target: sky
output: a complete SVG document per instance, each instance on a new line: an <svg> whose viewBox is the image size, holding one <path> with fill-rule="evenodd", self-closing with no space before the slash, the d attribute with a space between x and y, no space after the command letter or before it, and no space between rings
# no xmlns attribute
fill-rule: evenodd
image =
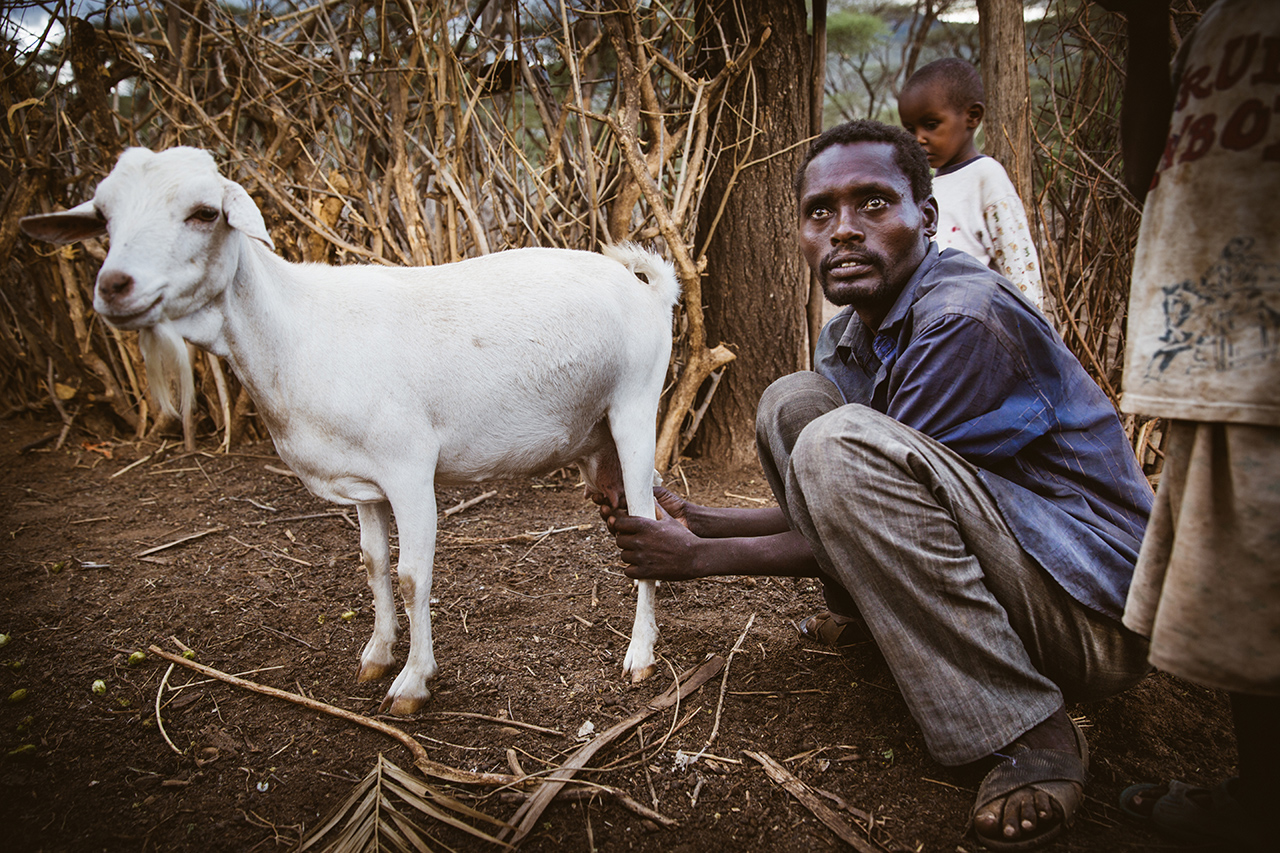
<svg viewBox="0 0 1280 853"><path fill-rule="evenodd" d="M54 8L60 4L54 2L40 3L36 0L13 0L7 12L0 15L0 35L6 38L13 38L23 52L31 48L43 32L48 22L49 14L44 7ZM976 0L960 0L950 12L942 17L947 21L967 23L976 23L978 16ZM63 0L69 3L72 14L83 16L103 8L105 0ZM1042 17L1050 0L1023 0L1026 20L1037 20ZM56 43L62 39L62 27L55 22L49 34L50 40Z"/></svg>
<svg viewBox="0 0 1280 853"><path fill-rule="evenodd" d="M978 20L977 0L960 0L953 9L946 14L940 16L942 20L949 22L975 24ZM1024 0L1024 20L1031 21L1043 18L1051 0Z"/></svg>
<svg viewBox="0 0 1280 853"><path fill-rule="evenodd" d="M21 0L17 0L0 17L0 33L6 40L13 39L17 44L21 53L29 50L41 36L47 25L50 17L48 11L32 3L25 3ZM71 4L75 14L83 15L86 11L96 8L101 8L101 2L92 3L82 0ZM49 34L50 40L57 42L62 40L63 28L55 22ZM51 7L55 4L47 4Z"/></svg>

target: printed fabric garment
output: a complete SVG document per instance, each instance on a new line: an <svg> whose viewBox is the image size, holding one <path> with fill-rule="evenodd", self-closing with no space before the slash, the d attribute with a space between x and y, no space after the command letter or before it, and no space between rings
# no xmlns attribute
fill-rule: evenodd
<svg viewBox="0 0 1280 853"><path fill-rule="evenodd" d="M1174 62L1174 107L1168 141L1145 204L1136 253L1131 294L1122 409L1168 418L1280 426L1280 193L1280 2L1269 0L1218 0L1184 41Z"/></svg>
<svg viewBox="0 0 1280 853"><path fill-rule="evenodd" d="M936 240L941 248L953 248L966 252L1011 281L1043 312L1045 306L1041 273L1024 206L1006 172L999 162L984 154L960 164L938 170L933 179L934 194L939 206L939 222Z"/></svg>
<svg viewBox="0 0 1280 853"><path fill-rule="evenodd" d="M1156 667L1204 686L1243 693L1280 696L1280 488L1280 429L1250 424L1171 421L1159 489L1130 590L1123 621L1131 630L1150 638L1150 662Z"/></svg>
<svg viewBox="0 0 1280 853"><path fill-rule="evenodd" d="M1129 445L1113 406L1044 318L1017 288L966 253L932 246L874 335L850 307L841 311L822 330L815 353L815 370L835 383L846 402L867 405L940 442L976 466L1020 545L1076 600L1116 620L1121 616L1153 496Z"/></svg>
<svg viewBox="0 0 1280 853"><path fill-rule="evenodd" d="M1122 408L1170 419L1159 492L1131 587L1123 623L1150 638L1153 665L1208 687L1249 694L1280 696L1280 490L1280 258L1280 4L1272 0L1218 0L1185 39L1174 62L1174 110L1165 150L1147 198L1135 258Z"/></svg>

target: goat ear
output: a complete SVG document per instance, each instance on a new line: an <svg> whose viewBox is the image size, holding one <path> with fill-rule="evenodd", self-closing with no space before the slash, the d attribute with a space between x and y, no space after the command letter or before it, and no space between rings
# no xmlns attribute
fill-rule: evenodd
<svg viewBox="0 0 1280 853"><path fill-rule="evenodd" d="M232 181L224 180L223 211L229 225L250 237L259 240L274 250L274 245L266 228L264 220L257 206L244 188Z"/></svg>
<svg viewBox="0 0 1280 853"><path fill-rule="evenodd" d="M28 216L20 219L19 225L26 234L32 237L61 245L99 236L106 233L106 223L97 213L93 202L89 201L67 211L49 214Z"/></svg>

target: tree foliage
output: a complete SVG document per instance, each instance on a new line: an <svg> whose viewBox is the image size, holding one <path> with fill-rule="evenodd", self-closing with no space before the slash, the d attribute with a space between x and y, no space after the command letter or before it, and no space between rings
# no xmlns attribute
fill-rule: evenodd
<svg viewBox="0 0 1280 853"><path fill-rule="evenodd" d="M955 0L844 0L833 4L828 16L828 45L825 123L829 126L838 122L860 118L871 118L892 123L897 121L896 99L902 85L915 69L938 58L956 56L976 62L978 57L978 33L976 24L960 20L951 20L948 13L961 9L964 4Z"/></svg>

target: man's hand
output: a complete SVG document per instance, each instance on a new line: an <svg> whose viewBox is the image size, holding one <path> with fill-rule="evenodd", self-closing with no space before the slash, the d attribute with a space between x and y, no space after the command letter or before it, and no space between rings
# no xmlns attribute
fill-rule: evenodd
<svg viewBox="0 0 1280 853"><path fill-rule="evenodd" d="M683 501L668 491L675 503L659 500L664 507L671 506L671 511L658 520L622 514L616 515L609 529L615 533L622 559L630 565L624 572L632 579L677 581L704 577L697 559L699 545L702 541L685 527L682 519L674 514L683 510Z"/></svg>
<svg viewBox="0 0 1280 853"><path fill-rule="evenodd" d="M674 519L686 528L689 528L689 507L693 505L672 491L660 486L654 486L654 492L655 498L661 511L657 514L660 519L666 516Z"/></svg>
<svg viewBox="0 0 1280 853"><path fill-rule="evenodd" d="M688 528L688 508L690 504L678 495L661 486L654 486L654 495L659 508L658 518L672 517ZM617 520L627 514L627 504L624 496L616 506L609 503L604 495L594 492L589 498L598 505L601 516L611 534L617 535Z"/></svg>
<svg viewBox="0 0 1280 853"><path fill-rule="evenodd" d="M817 562L804 536L789 529L784 515L778 507L713 509L690 502L659 485L653 489L658 506L658 520L628 514L625 499L613 506L604 495L590 495L622 553L628 578L672 581L730 575L817 577Z"/></svg>

